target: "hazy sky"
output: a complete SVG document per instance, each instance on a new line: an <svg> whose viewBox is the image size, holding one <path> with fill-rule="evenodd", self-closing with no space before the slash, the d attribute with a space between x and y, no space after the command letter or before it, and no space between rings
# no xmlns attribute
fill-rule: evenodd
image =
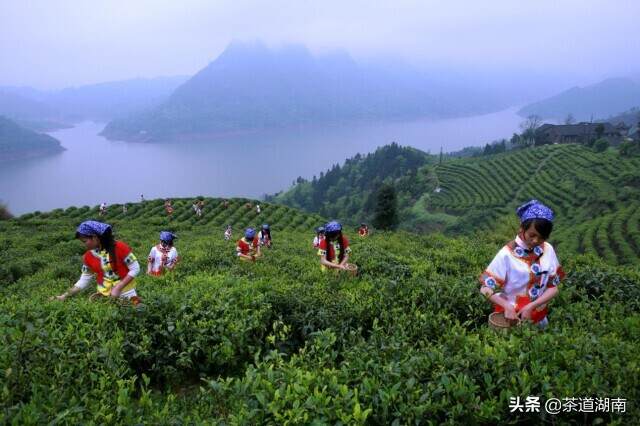
<svg viewBox="0 0 640 426"><path fill-rule="evenodd" d="M118 0L0 0L0 85L28 85L40 88L53 88L129 78L195 73L215 58L231 40L251 41L260 40L270 45L293 42L304 44L316 52L341 48L361 59L391 55L420 66L447 67L466 70L532 71L537 73L562 74L579 83L593 82L604 77L640 74L640 0L543 0L341 1L292 1Z"/></svg>

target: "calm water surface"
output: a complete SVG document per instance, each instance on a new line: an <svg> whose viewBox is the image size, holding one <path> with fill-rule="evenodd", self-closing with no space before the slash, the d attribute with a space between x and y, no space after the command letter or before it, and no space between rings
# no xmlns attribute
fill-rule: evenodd
<svg viewBox="0 0 640 426"><path fill-rule="evenodd" d="M288 188L297 176L309 178L357 153L367 153L393 141L435 153L442 147L447 152L473 145L482 145L491 140L511 136L522 120L515 108L492 114L445 120L422 120L399 123L368 124L277 130L216 138L206 142L179 144L138 144L108 141L97 134L105 127L103 123L84 122L73 128L50 133L68 150L53 156L0 165L0 198L15 215L37 210L45 211L60 207L118 203L138 201L142 192L147 199L162 197L220 196L256 198Z"/></svg>

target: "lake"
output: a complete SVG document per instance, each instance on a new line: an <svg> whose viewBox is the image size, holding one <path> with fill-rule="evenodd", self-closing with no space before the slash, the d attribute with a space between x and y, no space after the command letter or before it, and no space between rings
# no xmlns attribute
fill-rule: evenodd
<svg viewBox="0 0 640 426"><path fill-rule="evenodd" d="M210 196L260 198L265 194L287 189L298 176L309 178L358 153L365 154L393 141L437 154L442 146L445 152L458 150L466 146L481 145L499 138L508 138L517 130L522 118L516 115L517 107L495 113L455 119L366 124L347 126L324 126L268 131L221 137L207 142L180 144L140 144L109 141L98 135L105 123L84 122L73 128L50 133L68 150L52 156L8 163L0 165L0 200L7 204L12 213L21 214L37 210L45 211L61 207L118 203L139 201L141 193L147 198Z"/></svg>

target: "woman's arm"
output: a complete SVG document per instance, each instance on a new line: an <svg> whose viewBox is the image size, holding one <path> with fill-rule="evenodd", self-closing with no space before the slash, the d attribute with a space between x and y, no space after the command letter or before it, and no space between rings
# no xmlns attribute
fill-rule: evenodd
<svg viewBox="0 0 640 426"><path fill-rule="evenodd" d="M176 249L174 247L170 253L170 258L168 263L165 267L169 270L174 270L180 258L179 257Z"/></svg>
<svg viewBox="0 0 640 426"><path fill-rule="evenodd" d="M82 291L90 284L93 279L93 274L87 273L82 273L78 281L68 290L64 293L58 296L54 296L49 300L53 300L55 299L60 301L64 301L69 297L71 297Z"/></svg>
<svg viewBox="0 0 640 426"><path fill-rule="evenodd" d="M146 272L147 274L151 274L153 265L155 260L155 245L150 251L150 252L147 259L147 268Z"/></svg>
<svg viewBox="0 0 640 426"><path fill-rule="evenodd" d="M112 288L110 293L111 297L119 297L121 293L123 288L124 288L138 275L140 271L140 267L139 262L136 261L129 265L128 264L129 271L127 275L114 286Z"/></svg>
<svg viewBox="0 0 640 426"><path fill-rule="evenodd" d="M508 300L500 296L500 294L495 292L490 288L483 284L480 289L481 294L488 300L494 304L501 306L505 311L505 318L511 320L518 319L515 309Z"/></svg>
<svg viewBox="0 0 640 426"><path fill-rule="evenodd" d="M559 291L557 287L548 287L540 297L526 305L519 313L519 316L523 319L530 319L532 311L540 306L545 304L557 295Z"/></svg>
<svg viewBox="0 0 640 426"><path fill-rule="evenodd" d="M336 264L331 262L326 259L326 254L322 256L321 257L321 264L327 267L335 269L344 269L344 266L341 264Z"/></svg>

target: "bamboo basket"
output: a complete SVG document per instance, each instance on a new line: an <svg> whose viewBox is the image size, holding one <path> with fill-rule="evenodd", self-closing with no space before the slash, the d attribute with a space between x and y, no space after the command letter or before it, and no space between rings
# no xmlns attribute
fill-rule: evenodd
<svg viewBox="0 0 640 426"><path fill-rule="evenodd" d="M516 325L517 325L518 321L516 320L510 320L506 319L503 312L494 312L489 315L488 321L489 326L495 330L507 330Z"/></svg>
<svg viewBox="0 0 640 426"><path fill-rule="evenodd" d="M348 263L345 265L346 269L347 273L348 273L352 276L356 276L358 271L358 269L357 265Z"/></svg>

